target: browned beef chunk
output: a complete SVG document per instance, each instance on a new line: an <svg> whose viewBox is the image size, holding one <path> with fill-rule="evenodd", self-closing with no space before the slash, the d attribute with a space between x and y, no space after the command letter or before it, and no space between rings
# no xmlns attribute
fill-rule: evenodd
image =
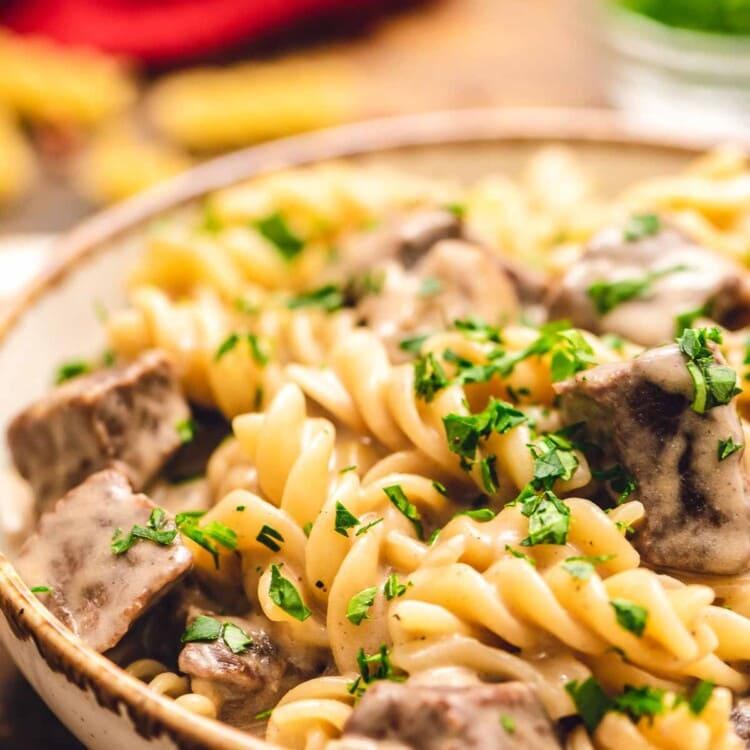
<svg viewBox="0 0 750 750"><path fill-rule="evenodd" d="M568 319L576 326L598 333L614 333L646 346L653 346L669 342L674 337L675 319L678 315L706 306L709 317L731 328L740 327L750 322L750 277L738 264L697 244L678 230L667 227L650 236L628 242L621 228L607 228L593 238L579 261L573 265L552 289L548 304L550 319ZM598 282L642 281L651 278L650 284L636 296L616 305L608 312L599 312L588 290Z"/></svg>
<svg viewBox="0 0 750 750"><path fill-rule="evenodd" d="M437 243L417 264L411 272L405 273L398 267L386 267L384 286L379 294L364 296L356 311L368 325L379 334L388 345L395 361L404 356L398 345L405 338L449 328L456 319L464 319L473 316L494 325L513 319L518 314L519 304L513 282L504 269L485 248L457 240L444 240Z"/></svg>
<svg viewBox="0 0 750 750"><path fill-rule="evenodd" d="M396 216L371 230L355 236L342 248L342 263L347 271L355 273L365 271L387 260L396 260L409 269L437 242L443 239L460 237L461 231L461 222L453 212L443 209L420 209L408 213Z"/></svg>
<svg viewBox="0 0 750 750"><path fill-rule="evenodd" d="M569 424L585 422L587 435L633 475L637 483L636 495L646 508L646 519L633 541L648 563L703 573L735 574L747 569L750 562L750 503L741 450L720 461L718 455L718 443L731 437L736 444L743 444L743 433L734 403L717 406L700 415L690 408L694 387L682 354L675 344L650 350L631 361L601 366L581 373L557 387L564 419ZM717 352L716 361L724 362Z"/></svg>
<svg viewBox="0 0 750 750"><path fill-rule="evenodd" d="M239 617L235 616L225 617L194 607L188 619L188 623L199 615L208 615L222 622L231 622L240 627L253 642L245 652L234 654L223 641L186 643L179 657L179 669L190 677L192 690L210 698L218 708L218 719L240 728L248 728L257 722L254 718L257 714L275 706L284 693L300 682L321 672L327 663L316 663L317 651L311 660L298 646L294 651L286 649L271 635L269 621L257 616Z"/></svg>
<svg viewBox="0 0 750 750"><path fill-rule="evenodd" d="M739 700L734 707L732 712L731 717L735 732L740 739L745 743L745 747L750 750L750 699L746 698Z"/></svg>
<svg viewBox="0 0 750 750"><path fill-rule="evenodd" d="M8 430L8 441L18 472L31 483L41 507L53 502L94 472L107 467L114 467L125 473L136 488L141 489L156 473L181 442L175 425L190 417L189 408L180 392L176 376L169 361L162 353L147 352L133 363L75 379L58 387L53 393L30 406L13 420Z"/></svg>
<svg viewBox="0 0 750 750"><path fill-rule="evenodd" d="M360 736L377 740L399 742L413 750L525 750L560 750L561 746L550 721L532 688L520 682L459 687L431 687L383 681L375 684L368 689L344 727L344 736Z"/></svg>
<svg viewBox="0 0 750 750"><path fill-rule="evenodd" d="M51 587L51 593L40 595L53 614L90 646L100 652L114 647L136 619L170 589L192 565L192 556L177 534L172 544L161 544L148 540L139 540L124 553L117 555L112 550L112 536L118 529L127 535L135 525L147 527L154 506L146 496L133 493L125 476L114 470L104 470L93 475L61 499L54 508L42 515L36 532L25 543L18 558L17 567L24 581L31 587L41 585ZM168 518L162 530L174 529L174 523Z"/></svg>

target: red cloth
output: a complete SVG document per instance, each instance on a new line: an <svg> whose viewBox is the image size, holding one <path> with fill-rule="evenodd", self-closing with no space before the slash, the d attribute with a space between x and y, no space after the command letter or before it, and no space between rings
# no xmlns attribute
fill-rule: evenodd
<svg viewBox="0 0 750 750"><path fill-rule="evenodd" d="M135 57L151 63L163 63L212 53L245 40L259 37L309 17L343 10L358 11L384 4L383 0L17 0L0 5L0 22L21 33L37 33L67 44L93 46L108 52Z"/></svg>

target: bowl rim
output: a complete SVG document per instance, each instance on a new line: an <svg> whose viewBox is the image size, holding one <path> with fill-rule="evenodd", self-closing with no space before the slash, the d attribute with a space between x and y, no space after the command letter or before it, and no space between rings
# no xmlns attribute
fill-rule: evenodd
<svg viewBox="0 0 750 750"><path fill-rule="evenodd" d="M158 215L213 191L268 173L335 159L388 153L411 148L458 145L487 142L524 143L580 143L638 149L649 148L690 156L716 145L717 140L704 134L671 134L653 120L631 121L611 111L538 108L486 108L433 112L371 120L272 141L213 159L129 200L92 216L64 235L56 244L54 260L0 311L0 345L32 305L83 261L107 247L112 240ZM87 647L55 618L21 580L7 557L0 551L0 606L15 638L33 640L41 656L53 670L61 671L80 688L91 688L100 704L120 714L124 707L139 732L150 738L166 733L182 747L205 747L244 750L278 750L275 746L222 723L189 713L170 699L161 696L98 653Z"/></svg>

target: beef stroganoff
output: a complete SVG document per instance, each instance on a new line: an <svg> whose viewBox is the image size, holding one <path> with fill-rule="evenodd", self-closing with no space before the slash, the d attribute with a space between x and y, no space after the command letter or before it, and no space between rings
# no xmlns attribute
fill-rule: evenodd
<svg viewBox="0 0 750 750"><path fill-rule="evenodd" d="M18 415L7 432L15 467L35 493L39 521L16 556L18 571L44 604L82 640L187 709L259 735L283 749L318 750L525 748L580 750L739 750L750 745L750 489L746 444L750 369L750 173L741 153L726 148L707 155L683 173L634 184L614 199L601 197L569 152L551 147L538 153L517 181L494 175L469 186L372 167L332 164L281 173L210 195L199 208L160 219L143 234L141 257L129 280L129 306L101 315L111 350L61 365L56 390Z"/></svg>

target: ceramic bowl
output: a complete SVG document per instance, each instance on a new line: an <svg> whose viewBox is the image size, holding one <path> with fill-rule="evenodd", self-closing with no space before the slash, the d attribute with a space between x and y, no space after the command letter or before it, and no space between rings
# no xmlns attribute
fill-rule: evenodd
<svg viewBox="0 0 750 750"><path fill-rule="evenodd" d="M633 180L678 169L709 143L685 138L664 138L600 112L485 110L430 114L354 125L258 146L212 161L150 192L92 218L61 239L49 266L0 316L0 429L4 435L8 421L17 411L49 389L51 374L60 362L104 345L94 306L98 299L111 308L124 302L122 278L138 250L138 235L153 218L210 191L273 170L335 158L383 162L425 174L475 179L489 172L515 173L535 149L548 142L570 145L605 189L614 191ZM192 748L261 750L272 746L219 723L187 713L171 701L151 693L147 687L83 644L52 617L21 581L6 556L0 555L0 638L16 664L50 708L82 743L94 750L159 750ZM21 525L8 503L0 503L0 522L11 533ZM0 466L9 460L2 440Z"/></svg>

